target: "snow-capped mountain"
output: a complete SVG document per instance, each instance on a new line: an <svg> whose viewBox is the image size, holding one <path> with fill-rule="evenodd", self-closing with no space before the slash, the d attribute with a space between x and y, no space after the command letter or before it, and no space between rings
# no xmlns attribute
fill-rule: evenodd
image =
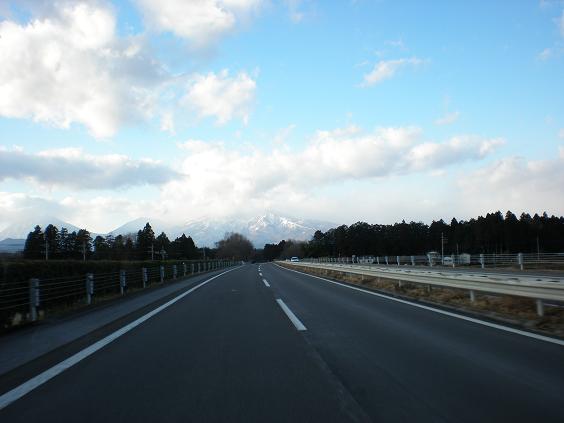
<svg viewBox="0 0 564 423"><path fill-rule="evenodd" d="M170 224L158 219L143 217L135 219L121 226L108 233L115 236L120 235L135 234L149 222L156 236L164 231L171 240L183 234L191 236L197 245L212 247L229 232L238 232L250 239L257 248L261 248L267 243L277 243L284 239L309 240L317 229L325 231L338 225L328 222L298 219L269 212L253 218L205 218L189 221L181 225ZM37 224L44 229L50 222L59 228L65 227L70 232L80 229L75 226L54 217L46 217L35 220L14 222L0 232L0 241L11 237L9 248L13 249L14 245L21 244L23 249L23 241ZM97 235L93 233L93 238Z"/></svg>
<svg viewBox="0 0 564 423"><path fill-rule="evenodd" d="M261 248L267 243L277 243L284 239L309 240L317 229L324 231L337 225L331 223L312 220L305 220L282 216L269 212L263 215L249 219L207 219L188 222L182 227L180 232L192 236L197 245L213 246L218 240L222 239L227 232L238 232L250 239L257 248Z"/></svg>
<svg viewBox="0 0 564 423"><path fill-rule="evenodd" d="M80 228L62 220L52 216L46 216L44 217L39 217L35 219L23 219L16 221L10 223L4 230L0 231L0 241L9 238L14 240L21 239L26 239L28 234L38 225L43 229L50 224L52 224L60 230L64 226L69 232L78 231Z"/></svg>
<svg viewBox="0 0 564 423"><path fill-rule="evenodd" d="M165 222L158 219L145 217L141 217L126 223L110 232L108 233L114 236L120 235L135 234L140 230L143 229L146 223L150 223L151 226L156 237L162 232L165 232L169 238L173 236L172 233L176 233L177 230L175 225L170 225Z"/></svg>
<svg viewBox="0 0 564 423"><path fill-rule="evenodd" d="M169 225L156 219L146 218L136 219L123 225L110 233L114 235L134 233L143 228L146 222L150 223L156 235L162 232L166 233L170 240L184 234L191 236L198 246L207 246L212 247L229 232L238 232L250 239L258 249L266 243L277 243L284 239L309 240L316 230L326 230L337 225L331 223L311 220L304 220L281 216L274 213L269 212L260 216L249 219L239 218L225 218L221 219L215 218L203 218L189 221L182 225Z"/></svg>

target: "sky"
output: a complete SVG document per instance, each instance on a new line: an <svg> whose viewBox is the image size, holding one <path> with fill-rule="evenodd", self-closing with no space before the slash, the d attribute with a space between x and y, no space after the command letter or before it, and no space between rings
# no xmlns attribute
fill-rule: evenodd
<svg viewBox="0 0 564 423"><path fill-rule="evenodd" d="M18 219L52 216L102 234L143 215L178 224L199 218L255 216L270 210L289 216L348 224L361 220L373 223L466 219L495 210L564 215L564 0L479 1L297 0L152 0L94 1L0 0L0 230Z"/></svg>

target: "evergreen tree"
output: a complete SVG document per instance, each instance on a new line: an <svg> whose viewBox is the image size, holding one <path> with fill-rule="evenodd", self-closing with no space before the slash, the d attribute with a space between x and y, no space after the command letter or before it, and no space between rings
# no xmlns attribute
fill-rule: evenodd
<svg viewBox="0 0 564 423"><path fill-rule="evenodd" d="M26 240L23 253L23 257L27 259L40 259L44 258L44 235L39 225L37 225L32 232L29 233Z"/></svg>
<svg viewBox="0 0 564 423"><path fill-rule="evenodd" d="M138 231L136 239L136 247L138 258L142 260L151 259L151 250L157 251L155 244L155 236L151 226L148 221L144 228Z"/></svg>
<svg viewBox="0 0 564 423"><path fill-rule="evenodd" d="M57 227L51 224L49 224L45 229L44 235L49 259L53 259L58 258L60 251L60 241L59 232Z"/></svg>

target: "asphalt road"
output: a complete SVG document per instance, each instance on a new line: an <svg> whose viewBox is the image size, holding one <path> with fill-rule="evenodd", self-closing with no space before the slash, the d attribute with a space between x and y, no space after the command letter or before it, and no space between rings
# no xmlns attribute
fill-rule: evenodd
<svg viewBox="0 0 564 423"><path fill-rule="evenodd" d="M27 421L59 422L92 421L208 421L247 422L261 421L324 422L338 421L475 422L525 421L564 422L564 347L451 317L361 292L269 264L262 264L260 277L257 265L246 265L221 276L191 293L80 362L1 410L0 421L12 422ZM277 301L281 299L305 330L299 331Z"/></svg>

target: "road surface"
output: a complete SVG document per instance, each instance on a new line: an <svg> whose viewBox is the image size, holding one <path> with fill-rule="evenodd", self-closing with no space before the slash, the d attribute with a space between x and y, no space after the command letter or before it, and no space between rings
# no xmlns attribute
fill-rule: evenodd
<svg viewBox="0 0 564 423"><path fill-rule="evenodd" d="M242 266L220 276L170 304L165 303L157 313L0 410L0 422L147 421L218 421L232 422L276 421L474 422L527 421L564 422L564 346L474 323L367 293L270 264ZM50 372L57 363L115 332L118 327L111 327L1 377L2 398L13 400L17 387L30 387L25 383L42 371ZM121 324L138 322L149 310L142 311Z"/></svg>

